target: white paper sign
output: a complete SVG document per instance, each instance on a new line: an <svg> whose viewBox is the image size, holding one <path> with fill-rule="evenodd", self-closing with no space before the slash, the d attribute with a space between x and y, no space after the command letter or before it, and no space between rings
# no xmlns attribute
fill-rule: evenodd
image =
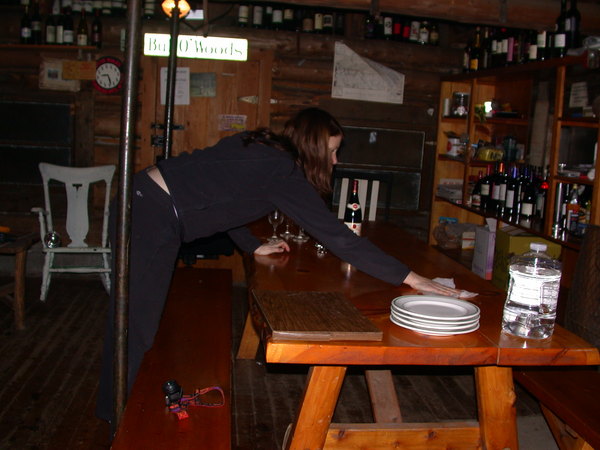
<svg viewBox="0 0 600 450"><path fill-rule="evenodd" d="M569 108L575 108L588 106L588 91L587 84L585 81L572 83L571 90L569 101Z"/></svg>
<svg viewBox="0 0 600 450"><path fill-rule="evenodd" d="M332 97L337 98L400 104L403 104L404 75L369 59L362 57L338 40L335 45L332 91Z"/></svg>
<svg viewBox="0 0 600 450"><path fill-rule="evenodd" d="M174 105L190 105L190 71L189 67L178 67L176 73L176 77L174 99ZM161 105L165 105L166 101L167 79L167 67L162 67L160 73L160 91Z"/></svg>

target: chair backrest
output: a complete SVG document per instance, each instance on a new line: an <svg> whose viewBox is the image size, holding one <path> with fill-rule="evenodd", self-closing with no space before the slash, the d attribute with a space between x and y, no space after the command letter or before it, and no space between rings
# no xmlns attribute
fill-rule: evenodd
<svg viewBox="0 0 600 450"><path fill-rule="evenodd" d="M338 210L338 218L343 219L349 192L350 181L354 179L358 180L359 188L359 201L364 210L363 219L369 221L373 221L376 219L380 187L381 182L386 185L386 194L384 212L385 221L389 220L389 216L391 203L391 196L393 181L393 173L381 171L363 171L352 169L344 169L336 168L333 175L335 180L340 181L340 192Z"/></svg>
<svg viewBox="0 0 600 450"><path fill-rule="evenodd" d="M591 225L587 228L576 263L575 268L565 312L565 327L597 347L600 347L600 227Z"/></svg>
<svg viewBox="0 0 600 450"><path fill-rule="evenodd" d="M115 171L115 165L110 165L91 167L66 167L41 162L39 168L43 182L45 205L47 212L47 231L54 231L49 184L51 179L64 183L66 191L67 205L66 230L71 241L67 247L87 247L85 240L89 230L89 212L88 201L90 184L105 181L105 190L102 226L102 246L107 247L108 218L112 179Z"/></svg>

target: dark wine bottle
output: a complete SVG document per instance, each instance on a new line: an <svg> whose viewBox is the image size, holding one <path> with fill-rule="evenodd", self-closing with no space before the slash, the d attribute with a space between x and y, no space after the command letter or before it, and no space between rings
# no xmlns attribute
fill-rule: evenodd
<svg viewBox="0 0 600 450"><path fill-rule="evenodd" d="M345 225L349 227L355 234L359 235L361 234L362 218L362 213L361 206L359 201L358 192L358 180L353 180L353 187L346 208L344 217L344 221Z"/></svg>
<svg viewBox="0 0 600 450"><path fill-rule="evenodd" d="M39 9L39 4L36 0L33 4L33 7L31 17L31 43L35 45L42 44L42 21Z"/></svg>
<svg viewBox="0 0 600 450"><path fill-rule="evenodd" d="M566 14L566 18L565 22L567 41L567 48L577 48L581 47L580 27L581 19L581 15L577 8L577 0L571 0L571 4L569 9Z"/></svg>
<svg viewBox="0 0 600 450"><path fill-rule="evenodd" d="M24 13L21 20L20 29L20 42L23 44L32 44L32 38L31 21L28 10L28 6L25 6Z"/></svg>
<svg viewBox="0 0 600 450"><path fill-rule="evenodd" d="M85 15L85 10L81 10L79 22L77 29L76 38L76 42L78 46L88 46L88 34L89 32L87 22Z"/></svg>
<svg viewBox="0 0 600 450"><path fill-rule="evenodd" d="M98 48L102 48L102 25L100 17L100 10L95 10L95 16L92 24L91 41L92 45Z"/></svg>
<svg viewBox="0 0 600 450"><path fill-rule="evenodd" d="M66 10L63 20L63 45L74 45L74 28L73 21L70 10Z"/></svg>

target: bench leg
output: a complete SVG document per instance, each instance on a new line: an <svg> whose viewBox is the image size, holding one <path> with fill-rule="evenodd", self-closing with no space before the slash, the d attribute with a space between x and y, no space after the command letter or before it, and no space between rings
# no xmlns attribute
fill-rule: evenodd
<svg viewBox="0 0 600 450"><path fill-rule="evenodd" d="M25 329L24 320L25 286L25 278L27 250L23 250L16 253L14 280L14 298L13 303L15 324L16 330L21 330Z"/></svg>
<svg viewBox="0 0 600 450"><path fill-rule="evenodd" d="M593 450L593 447L591 446L573 430L547 408L542 404L540 404L541 409L555 440L556 440L557 444L561 450Z"/></svg>
<svg viewBox="0 0 600 450"><path fill-rule="evenodd" d="M254 328L251 315L249 312L246 319L242 336L240 344L237 355L237 359L255 359L258 348L260 342L259 337Z"/></svg>
<svg viewBox="0 0 600 450"><path fill-rule="evenodd" d="M475 375L480 429L484 448L492 449L518 450L518 439L516 421L516 395L514 391L512 368L495 366L475 367Z"/></svg>

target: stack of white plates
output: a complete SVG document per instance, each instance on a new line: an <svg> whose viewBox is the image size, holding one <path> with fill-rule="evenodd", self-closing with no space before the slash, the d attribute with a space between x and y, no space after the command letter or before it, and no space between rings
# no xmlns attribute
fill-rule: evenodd
<svg viewBox="0 0 600 450"><path fill-rule="evenodd" d="M471 333L479 328L480 309L475 305L469 302L450 297L427 295L412 295L397 297L392 301L390 319L394 324L422 333L433 335L449 335Z"/></svg>

